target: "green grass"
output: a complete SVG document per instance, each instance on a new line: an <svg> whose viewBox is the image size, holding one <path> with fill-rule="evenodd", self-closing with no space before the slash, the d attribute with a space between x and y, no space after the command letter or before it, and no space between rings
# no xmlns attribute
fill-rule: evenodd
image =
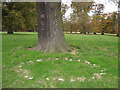
<svg viewBox="0 0 120 90"><path fill-rule="evenodd" d="M66 34L65 37L67 42L71 47L77 49L76 54L62 53L48 53L33 51L27 50L29 49L26 48L35 46L37 43L37 34L35 33L29 33L23 32L25 33L16 33L13 35L7 35L5 32L2 37L3 41L2 45L3 45L2 51L3 57L2 66L3 71L2 84L3 88L56 88L117 88L118 86L118 37L113 36L91 35L76 35ZM103 72L100 70L104 70L105 75L98 75ZM41 62L37 62L38 58L43 60ZM88 61L92 64L86 64L85 61ZM29 80L29 77L33 77L33 79ZM66 60L63 58L68 58L68 60ZM67 61L70 59L72 59L72 61ZM77 60L81 60L80 62Z"/></svg>

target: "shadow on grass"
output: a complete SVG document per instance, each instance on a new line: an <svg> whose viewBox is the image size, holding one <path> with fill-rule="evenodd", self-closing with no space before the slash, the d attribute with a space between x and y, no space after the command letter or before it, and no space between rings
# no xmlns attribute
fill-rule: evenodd
<svg viewBox="0 0 120 90"><path fill-rule="evenodd" d="M37 35L37 33L16 33L12 34L2 33L2 35Z"/></svg>
<svg viewBox="0 0 120 90"><path fill-rule="evenodd" d="M115 35L103 34L105 35L97 34L85 34L73 33L64 33L66 34L70 34L73 35L71 34L82 35L96 35L107 36L120 37L120 36Z"/></svg>
<svg viewBox="0 0 120 90"><path fill-rule="evenodd" d="M103 35L106 36L111 36L116 37L120 37L120 36L114 35Z"/></svg>
<svg viewBox="0 0 120 90"><path fill-rule="evenodd" d="M13 34L1 33L0 34L5 35L37 35L37 32L16 32ZM71 34L76 35L96 35L107 36L120 37L120 36L115 35L103 34L105 35L97 34L85 34L73 33L63 33L65 34L69 34L73 35Z"/></svg>

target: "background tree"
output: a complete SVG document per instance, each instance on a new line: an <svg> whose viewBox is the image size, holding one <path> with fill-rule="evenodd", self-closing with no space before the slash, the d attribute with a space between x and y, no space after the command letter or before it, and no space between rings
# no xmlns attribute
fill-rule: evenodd
<svg viewBox="0 0 120 90"><path fill-rule="evenodd" d="M91 33L92 31L94 35L95 34L98 32L98 23L97 22L98 18L97 20L98 16L97 15L93 15L92 17L91 26Z"/></svg>
<svg viewBox="0 0 120 90"><path fill-rule="evenodd" d="M120 36L120 0L118 3L118 27L117 32L117 36Z"/></svg>
<svg viewBox="0 0 120 90"><path fill-rule="evenodd" d="M104 17L104 16L101 15L100 21L98 22L99 24L99 29L101 33L101 35L105 35L103 34L105 33L107 28L106 21Z"/></svg>
<svg viewBox="0 0 120 90"><path fill-rule="evenodd" d="M117 36L120 36L120 0L108 0L109 2L114 3L117 5L118 5L118 20L117 18L118 22L117 20L118 23L115 27L115 31L117 34Z"/></svg>
<svg viewBox="0 0 120 90"><path fill-rule="evenodd" d="M66 19L66 20L63 21L63 25L64 31L69 32L71 31L71 22L70 21Z"/></svg>
<svg viewBox="0 0 120 90"><path fill-rule="evenodd" d="M107 19L108 25L108 32L111 33L115 34L116 32L116 30L115 30L118 23L118 13L116 12L111 13L107 14L109 15Z"/></svg>
<svg viewBox="0 0 120 90"><path fill-rule="evenodd" d="M76 14L70 14L70 18L68 19L64 19L63 24L66 32L67 31L71 33L74 32L78 33L76 32L80 31L79 28L80 30L78 19L77 21L78 18Z"/></svg>
<svg viewBox="0 0 120 90"><path fill-rule="evenodd" d="M35 13L35 3L29 2L31 3L26 2L28 3L24 2L4 2L2 6L2 10L3 22L3 30L7 30L8 32L8 34L13 34L13 31L19 31L17 30L23 31L32 30L36 28L36 21L35 16L36 18Z"/></svg>
<svg viewBox="0 0 120 90"><path fill-rule="evenodd" d="M77 32L77 31L79 27L77 27L78 24L77 19L77 15L75 14L70 14L70 20L69 18L70 24L70 32L72 33L73 32Z"/></svg>
<svg viewBox="0 0 120 90"><path fill-rule="evenodd" d="M100 30L104 31L104 28L103 30L104 26L104 25L101 24L103 23L99 23L102 21L103 21L101 17L102 13L103 15L104 5L102 4L98 4L94 3L92 6L91 12L95 15L92 16L92 27L93 25L92 30L95 35L97 32L102 32ZM105 34L103 33L102 33L103 35ZM100 25L101 25L102 25L101 27Z"/></svg>
<svg viewBox="0 0 120 90"><path fill-rule="evenodd" d="M86 34L86 32L90 32L89 26L90 24L90 18L87 13L82 13L78 15L80 16L78 20L79 26L79 30L81 34Z"/></svg>
<svg viewBox="0 0 120 90"><path fill-rule="evenodd" d="M89 17L88 13L92 8L92 6L93 2L73 2L72 4L72 8L74 8L74 14L78 15L77 16L77 21L79 24L79 31L84 34L86 34L86 32L90 32L88 28L90 24L90 15Z"/></svg>

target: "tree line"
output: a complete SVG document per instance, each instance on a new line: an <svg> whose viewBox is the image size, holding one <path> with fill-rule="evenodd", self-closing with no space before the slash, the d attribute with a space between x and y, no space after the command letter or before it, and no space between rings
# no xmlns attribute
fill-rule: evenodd
<svg viewBox="0 0 120 90"><path fill-rule="evenodd" d="M64 31L72 33L73 32L80 32L80 34L93 33L93 34L100 33L103 35L105 34L103 33L111 33L116 34L119 36L120 33L118 31L118 12L108 13L103 13L104 5L102 4L96 4L93 2L73 2L71 6L72 10L73 8L73 13L71 14L69 19L67 18L63 18L63 27ZM15 30L15 32L20 31L37 31L37 26L36 21L37 23L36 16L36 3L30 2L3 2L2 7L2 26L2 30L4 31L8 31L8 34L12 34ZM61 4L61 12L63 16L69 7L67 5L63 4ZM94 14L91 16L87 13L91 12Z"/></svg>
<svg viewBox="0 0 120 90"><path fill-rule="evenodd" d="M69 19L65 19L63 22L64 27L64 31L72 33L73 32L80 32L80 34L87 34L91 33L95 34L97 33L101 33L101 35L104 35L104 33L108 33L117 34L118 37L120 33L119 31L118 33L118 12L107 13L103 13L104 5L102 4L97 4L90 2L89 3L83 2L77 3L79 2L75 3L75 1L72 5L72 8L74 8L74 12L73 13ZM87 14L91 11L94 14L91 16Z"/></svg>
<svg viewBox="0 0 120 90"><path fill-rule="evenodd" d="M3 2L2 7L2 30L4 31L8 31L8 34L13 34L14 31L34 31L36 28L36 7L35 3L29 2Z"/></svg>

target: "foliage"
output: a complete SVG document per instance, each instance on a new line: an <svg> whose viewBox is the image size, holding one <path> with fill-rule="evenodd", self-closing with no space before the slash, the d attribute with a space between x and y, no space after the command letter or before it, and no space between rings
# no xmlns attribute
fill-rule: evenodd
<svg viewBox="0 0 120 90"><path fill-rule="evenodd" d="M115 12L111 13L98 15L94 15L92 21L92 23L93 27L92 25L93 29L93 32L97 32L106 33L104 32L109 33L116 33L117 21L118 14Z"/></svg>
<svg viewBox="0 0 120 90"><path fill-rule="evenodd" d="M77 16L77 20L79 28L79 31L83 33L90 32L89 27L90 29L90 20L91 20L89 15L87 14L92 8L93 2L83 2L77 3L79 2L74 2L73 5L72 5L75 10L74 11L74 12Z"/></svg>
<svg viewBox="0 0 120 90"><path fill-rule="evenodd" d="M79 14L78 22L79 26L79 31L83 33L90 32L90 16L88 16L88 14L84 12L83 12Z"/></svg>
<svg viewBox="0 0 120 90"><path fill-rule="evenodd" d="M14 31L20 31L18 30L23 31L32 30L36 29L36 19L34 18L36 18L35 14L36 16L35 11L35 3L27 2L4 2L2 5L2 10L3 14L2 12L3 20L3 30L8 30L10 29Z"/></svg>
<svg viewBox="0 0 120 90"><path fill-rule="evenodd" d="M115 33L119 33L118 30L119 26L120 26L118 22L117 24L120 15L117 14L120 14L116 12L110 13L103 13L104 5L102 4L96 4L92 2L73 2L71 8L73 9L74 13L70 15L70 18L68 19L67 20L64 16L66 12L70 7L64 4L61 5L61 12L63 16L63 26L65 31L76 32L78 31L83 33L90 32L98 32ZM31 3L23 2L13 2L9 3L5 2L2 5L2 11L3 11L2 15L3 20L2 24L3 30L23 31L34 31L36 28L36 16L35 7L35 3L29 2ZM89 16L88 14L90 11L94 13L94 15L93 16ZM115 3L118 3L118 1L116 0Z"/></svg>
<svg viewBox="0 0 120 90"><path fill-rule="evenodd" d="M73 32L77 32L79 29L79 25L76 19L76 16L71 14L71 16L69 20L65 19L63 22L65 32L66 31L70 31L72 33Z"/></svg>
<svg viewBox="0 0 120 90"><path fill-rule="evenodd" d="M91 23L90 25L90 20L91 20L89 15L87 13L91 10L93 2L78 2L80 3L76 2L78 3L74 2L72 4L72 8L74 11L74 13L70 15L70 19L68 21L67 18L64 22L65 26L64 24L65 29L72 32L72 31L77 32L77 31L85 33L88 32L90 32L89 27L90 29Z"/></svg>
<svg viewBox="0 0 120 90"><path fill-rule="evenodd" d="M74 9L74 13L79 13L84 12L88 13L92 8L92 6L93 2L74 2L73 1L72 6Z"/></svg>

